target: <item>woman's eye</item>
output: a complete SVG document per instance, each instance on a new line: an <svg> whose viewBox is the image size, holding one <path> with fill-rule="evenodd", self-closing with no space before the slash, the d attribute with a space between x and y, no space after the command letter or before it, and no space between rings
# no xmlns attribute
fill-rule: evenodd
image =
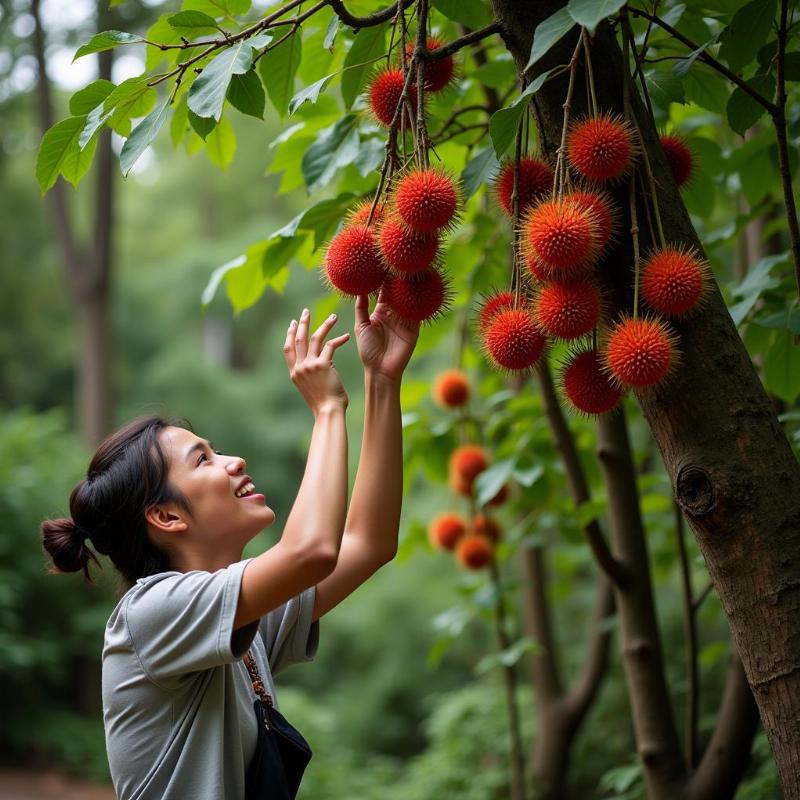
<svg viewBox="0 0 800 800"><path fill-rule="evenodd" d="M206 455L203 453L202 452L198 458L197 465L199 465L205 459L207 459Z"/></svg>

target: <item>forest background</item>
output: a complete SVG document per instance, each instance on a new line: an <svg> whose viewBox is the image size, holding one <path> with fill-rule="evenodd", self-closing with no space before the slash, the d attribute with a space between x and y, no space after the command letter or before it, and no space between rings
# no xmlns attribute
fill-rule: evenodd
<svg viewBox="0 0 800 800"><path fill-rule="evenodd" d="M569 421L586 466L594 499L577 510L569 495L535 380L515 391L484 365L472 333L475 294L501 282L509 269L510 227L491 205L493 147L485 130L441 145L439 152L459 173L471 165L469 208L447 247L446 267L454 282L454 308L425 330L403 387L406 459L406 493L399 557L323 621L320 652L313 663L288 672L279 688L282 707L316 750L300 796L319 798L507 797L509 743L503 678L514 671L526 754L538 735L527 667L539 644L524 630L520 550L547 548L548 588L560 662L569 676L582 664L597 575L581 530L591 515L603 520L608 500L594 462L595 423L573 416ZM110 304L114 426L139 413L181 414L224 452L241 453L278 514L276 526L253 543L247 554L269 547L290 507L300 477L311 420L287 375L280 349L286 325L307 304L316 318L337 309L340 329L352 324L351 304L336 300L319 280L320 252L308 236L289 267L257 287L227 279L202 301L213 272L323 198L357 197L374 185L384 146L377 125L362 134L356 156L324 176L303 170L302 153L343 115L337 82L289 119L267 103L266 121L231 113L212 150L193 135L177 151L165 129L123 181L117 172ZM46 515L60 516L91 452L75 399L76 368L84 358L52 216L35 180L35 163L42 132L32 39L36 25L28 2L0 2L0 150L2 270L0 349L0 512L0 702L6 721L0 734L2 761L35 769L55 767L107 782L97 679L103 628L116 594L108 565L92 588L74 578L49 576L38 544L38 522ZM800 441L800 360L793 339L800 332L773 136L765 120L747 117L730 127L730 87L706 70L668 71L651 83L659 124L687 136L699 165L693 181L682 193L729 306L796 450ZM497 657L494 632L496 589L485 572L465 572L427 543L430 518L461 503L447 488L447 459L457 440L456 416L432 403L434 377L458 359L477 389L473 413L482 420L499 467L493 479L514 479L514 502L497 512L505 533L498 555L511 646ZM635 401L626 400L670 690L678 720L685 714L688 685L681 570L669 481ZM635 799L645 795L617 647L612 647L606 676L573 745L568 777L575 796ZM99 29L91 3L43 2L40 10L56 120L67 117L70 95L92 79L95 55L70 63L75 49ZM729 654L727 624L713 590L697 608L701 740L713 730ZM500 45L491 44L489 62L459 71L460 96L489 87L508 103L516 97L513 62ZM323 59L342 59L350 43L343 29L334 52L323 46L329 18L309 26L293 92L327 74ZM757 734L736 798L779 798L776 772L764 734ZM359 364L352 347L336 358L350 394L351 461L357 460L362 401ZM485 23L485 5L433 1L433 26L448 32ZM730 21L737 9L707 2L707 14L676 14L676 25L704 42ZM65 187L76 235L90 240L94 215L91 172L78 191ZM128 15L125 30L142 31L179 4L128 2L117 13ZM142 51L119 50L112 70L115 84L142 71ZM686 537L691 578L699 597L709 579L692 537ZM797 140L797 104L790 103L790 141ZM280 134L303 122L306 138ZM381 5L367 2L352 8L363 14Z"/></svg>

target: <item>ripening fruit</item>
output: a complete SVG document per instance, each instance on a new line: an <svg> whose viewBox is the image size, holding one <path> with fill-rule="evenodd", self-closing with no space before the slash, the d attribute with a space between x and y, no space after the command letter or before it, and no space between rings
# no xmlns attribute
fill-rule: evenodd
<svg viewBox="0 0 800 800"><path fill-rule="evenodd" d="M499 506L506 502L509 494L509 488L508 484L504 484L495 496L487 502L487 505L492 506Z"/></svg>
<svg viewBox="0 0 800 800"><path fill-rule="evenodd" d="M378 71L374 76L368 90L369 106L375 119L385 126L390 126L401 98L405 80L402 69L398 68L385 68ZM413 84L410 88L411 105L415 105L416 97L416 91Z"/></svg>
<svg viewBox="0 0 800 800"><path fill-rule="evenodd" d="M460 539L456 547L455 556L458 562L465 568L476 570L483 568L491 562L492 556L492 545L489 539L482 535L474 533L466 535Z"/></svg>
<svg viewBox="0 0 800 800"><path fill-rule="evenodd" d="M418 273L432 265L437 255L439 248L439 236L437 232L427 233L422 233L411 228L407 225L396 215L390 215L382 224L378 235L381 251L388 266L398 271L406 273Z"/></svg>
<svg viewBox="0 0 800 800"><path fill-rule="evenodd" d="M589 415L597 415L605 413L617 406L623 394L622 389L611 381L604 370L600 354L594 349L576 351L567 363L562 375L562 384L564 393L570 402L577 410Z"/></svg>
<svg viewBox="0 0 800 800"><path fill-rule="evenodd" d="M597 254L597 236L595 218L576 202L558 197L540 203L530 210L522 222L522 251L527 263L535 259L550 273L561 276L582 271L593 261Z"/></svg>
<svg viewBox="0 0 800 800"><path fill-rule="evenodd" d="M473 531L484 536L494 544L500 540L502 533L501 526L492 518L485 514L481 513L475 516L472 525Z"/></svg>
<svg viewBox="0 0 800 800"><path fill-rule="evenodd" d="M551 277L550 271L531 250L525 251L523 250L522 255L525 264L530 274L537 282L542 283L549 281Z"/></svg>
<svg viewBox="0 0 800 800"><path fill-rule="evenodd" d="M708 269L707 264L693 251L667 247L650 255L642 267L642 296L651 307L665 314L674 315L684 314L693 310L698 306L708 285L707 275Z"/></svg>
<svg viewBox="0 0 800 800"><path fill-rule="evenodd" d="M406 320L420 322L433 318L443 309L447 301L447 289L443 276L436 270L431 268L412 275L389 275L384 282L383 287L385 301L398 316Z"/></svg>
<svg viewBox="0 0 800 800"><path fill-rule="evenodd" d="M386 273L373 229L363 224L351 224L344 227L329 244L324 261L326 276L331 285L343 293L354 296L372 293L380 287L384 280Z"/></svg>
<svg viewBox="0 0 800 800"><path fill-rule="evenodd" d="M579 173L589 180L602 182L618 179L625 175L632 163L636 152L632 127L621 116L612 114L603 114L596 117L591 117L573 125L569 131L567 143L567 153L571 164Z"/></svg>
<svg viewBox="0 0 800 800"><path fill-rule="evenodd" d="M580 189L567 194L567 199L573 200L593 215L595 222L596 243L598 251L602 251L611 239L616 225L616 214L611 200L606 193L598 191Z"/></svg>
<svg viewBox="0 0 800 800"><path fill-rule="evenodd" d="M444 171L434 168L412 170L399 180L394 193L395 206L403 221L417 231L432 232L448 226L453 223L459 202L459 191L454 181Z"/></svg>
<svg viewBox="0 0 800 800"><path fill-rule="evenodd" d="M685 140L681 136L674 135L660 135L660 142L666 157L676 185L680 187L685 185L690 180L694 167L694 160L691 152Z"/></svg>
<svg viewBox="0 0 800 800"><path fill-rule="evenodd" d="M513 308L515 304L515 297L513 292L507 291L501 291L488 296L479 310L478 327L480 331L485 332L499 310Z"/></svg>
<svg viewBox="0 0 800 800"><path fill-rule="evenodd" d="M466 404L470 395L470 385L467 375L460 370L453 369L442 372L438 375L433 386L433 397L438 405L449 408L457 408Z"/></svg>
<svg viewBox="0 0 800 800"><path fill-rule="evenodd" d="M358 202L351 210L347 218L349 223L363 224L366 225L369 218L369 214L372 206L372 199L368 199ZM385 209L385 203L379 202L376 207L373 217L371 225L377 227L383 220Z"/></svg>
<svg viewBox="0 0 800 800"><path fill-rule="evenodd" d="M441 58L425 62L424 71L426 91L437 92L445 88L453 78L455 70L452 54ZM445 43L437 38L428 36L426 46L429 53L442 47ZM406 56L410 61L416 42L407 42L406 47Z"/></svg>
<svg viewBox="0 0 800 800"><path fill-rule="evenodd" d="M472 444L460 445L450 456L449 469L451 488L461 494L470 496L475 478L489 466L489 458L486 452L482 447Z"/></svg>
<svg viewBox="0 0 800 800"><path fill-rule="evenodd" d="M605 365L613 380L623 387L642 388L655 386L666 377L674 363L676 355L676 347L675 336L664 321L656 318L644 318L636 319L628 318L618 322L609 335L605 357Z"/></svg>
<svg viewBox="0 0 800 800"><path fill-rule="evenodd" d="M552 190L554 177L553 172L549 165L540 158L530 157L523 157L520 161L520 168L518 192L519 198L519 210L521 217L537 201L542 199ZM513 212L512 199L515 161L508 161L504 165L498 175L495 187L496 198L502 209L510 216Z"/></svg>
<svg viewBox="0 0 800 800"><path fill-rule="evenodd" d="M501 309L494 317L485 334L484 346L487 356L497 367L510 371L526 370L533 366L538 360L544 350L546 338L529 310L520 308Z"/></svg>
<svg viewBox="0 0 800 800"><path fill-rule="evenodd" d="M431 522L428 531L430 543L437 549L453 550L459 539L466 534L467 526L465 519L459 514L455 512L448 512L437 515Z"/></svg>
<svg viewBox="0 0 800 800"><path fill-rule="evenodd" d="M586 281L571 280L546 284L540 290L535 301L535 308L539 322L546 333L561 339L573 339L588 333L594 328L598 321L600 310L600 293L596 286Z"/></svg>

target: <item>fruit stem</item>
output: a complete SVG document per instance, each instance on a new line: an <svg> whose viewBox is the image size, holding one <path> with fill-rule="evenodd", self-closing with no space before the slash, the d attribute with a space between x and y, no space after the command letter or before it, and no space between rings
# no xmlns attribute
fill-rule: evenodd
<svg viewBox="0 0 800 800"><path fill-rule="evenodd" d="M638 318L639 296L639 275L640 265L639 242L638 236L639 232L636 204L636 174L638 170L634 169L629 181L629 202L631 222L630 232L632 239L634 262L634 284L633 317L634 321ZM631 82L629 68L629 44L627 36L623 32L623 99L624 115L627 122L632 123L631 101L630 97L631 89ZM623 15L623 25L627 20L627 15ZM639 133L638 126L636 126L637 135Z"/></svg>
<svg viewBox="0 0 800 800"><path fill-rule="evenodd" d="M515 141L515 155L511 201L512 209L512 267L511 286L515 296L515 306L520 306L521 282L519 263L520 229L520 213L519 194L523 130L523 125L526 114L524 112L518 123Z"/></svg>
<svg viewBox="0 0 800 800"><path fill-rule="evenodd" d="M425 78L425 57L427 53L426 35L428 16L428 0L417 0L417 32L414 59L416 63L417 89L416 88L417 117L416 124L417 144L420 166L426 169L429 165L428 152L430 144L428 137L424 106Z"/></svg>
<svg viewBox="0 0 800 800"><path fill-rule="evenodd" d="M568 180L566 160L566 141L569 122L570 110L574 87L579 55L583 45L582 36L579 36L577 44L569 63L570 74L566 98L563 107L564 113L562 125L561 141L557 153L556 167L554 177L554 193L559 197L564 191L565 185Z"/></svg>
<svg viewBox="0 0 800 800"><path fill-rule="evenodd" d="M599 113L596 95L593 69L590 52L589 34L583 27L581 37L583 43L585 58L585 62L588 76L592 111L593 116L597 116Z"/></svg>

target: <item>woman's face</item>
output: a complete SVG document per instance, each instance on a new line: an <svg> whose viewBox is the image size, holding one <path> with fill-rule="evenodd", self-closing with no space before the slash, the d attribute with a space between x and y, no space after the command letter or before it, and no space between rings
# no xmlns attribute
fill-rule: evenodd
<svg viewBox="0 0 800 800"><path fill-rule="evenodd" d="M160 442L169 463L169 482L190 501L191 514L184 514L188 533L195 542L236 544L242 547L258 533L275 520L275 513L265 502L265 497L245 471L246 463L243 458L216 453L208 442L186 429L169 426L160 433Z"/></svg>

